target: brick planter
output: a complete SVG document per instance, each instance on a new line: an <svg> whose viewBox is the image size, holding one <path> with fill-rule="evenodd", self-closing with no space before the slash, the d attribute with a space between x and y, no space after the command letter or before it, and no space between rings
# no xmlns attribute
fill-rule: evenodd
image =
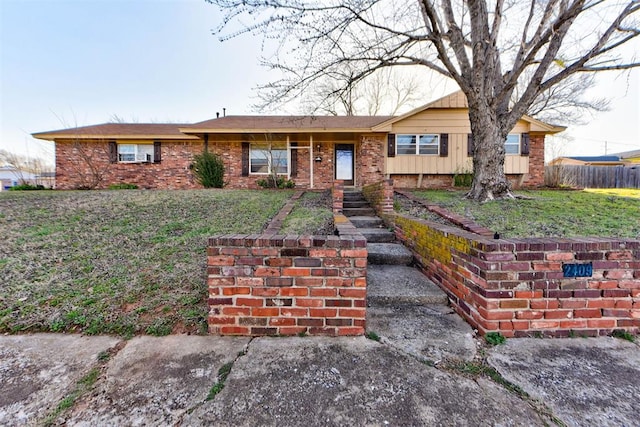
<svg viewBox="0 0 640 427"><path fill-rule="evenodd" d="M220 335L245 335L250 336L306 334L335 336L364 334L366 306L366 273L367 259L366 240L360 234L344 236L294 236L234 235L211 237L208 248L209 333Z"/></svg>

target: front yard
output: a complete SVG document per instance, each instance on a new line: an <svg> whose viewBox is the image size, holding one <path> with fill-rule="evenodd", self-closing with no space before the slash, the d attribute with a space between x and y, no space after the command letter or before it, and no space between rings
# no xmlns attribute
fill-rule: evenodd
<svg viewBox="0 0 640 427"><path fill-rule="evenodd" d="M569 191L543 190L539 191L516 191L527 198L479 204L463 199L464 191L434 190L417 190L412 193L423 200L443 206L452 212L465 216L505 238L512 237L569 237L588 236L640 238L640 190L622 190L608 189L603 190ZM398 199L396 205L399 210L428 219L434 219L432 214L427 211L410 207L405 201Z"/></svg>
<svg viewBox="0 0 640 427"><path fill-rule="evenodd" d="M132 336L137 334L206 333L207 295L205 275L207 237L216 234L239 233L259 233L294 192L290 191L242 191L220 190L178 191L135 191L48 192L6 192L0 194L0 333L47 331ZM462 199L462 191L416 191L414 195L466 216L506 237L558 237L591 236L640 238L640 191L604 191L550 191L518 192L529 198L479 205ZM331 197L326 193L306 193L297 203L281 229L282 234L325 234L332 232ZM431 219L434 215L397 198L396 209Z"/></svg>
<svg viewBox="0 0 640 427"><path fill-rule="evenodd" d="M207 236L224 233L259 233L291 195L292 191L254 191L202 190L195 191L4 192L0 197L0 332L41 331L61 332L66 331L127 336L138 334L163 335L174 332L205 333L207 312L205 274Z"/></svg>

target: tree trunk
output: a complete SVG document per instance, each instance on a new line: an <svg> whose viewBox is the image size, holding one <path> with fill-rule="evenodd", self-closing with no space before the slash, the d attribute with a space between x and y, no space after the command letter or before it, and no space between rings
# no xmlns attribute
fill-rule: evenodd
<svg viewBox="0 0 640 427"><path fill-rule="evenodd" d="M470 104L469 113L471 124L474 151L473 162L474 177L471 189L465 197L481 202L498 199L513 198L509 182L506 178L504 171L506 133L500 129L496 113L488 105L484 105L480 108L474 107Z"/></svg>

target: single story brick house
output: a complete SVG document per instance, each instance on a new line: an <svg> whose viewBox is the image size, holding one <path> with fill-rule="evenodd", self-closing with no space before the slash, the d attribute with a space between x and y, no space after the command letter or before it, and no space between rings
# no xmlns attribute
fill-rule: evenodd
<svg viewBox="0 0 640 427"><path fill-rule="evenodd" d="M394 179L397 187L447 187L452 185L453 175L472 171L472 144L466 97L459 91L400 116L227 116L192 124L133 124L111 123L32 134L37 138L56 142L56 183L59 190L87 187L105 188L114 183L131 183L143 188L174 189L198 188L191 170L193 155L206 150L219 154L224 161L226 186L230 188L258 188L257 182L275 168L278 173L294 181L297 188L330 188L334 179L343 179L346 185L359 187L388 178ZM565 130L524 115L510 134L506 144L505 172L516 187L542 185L544 181L544 136Z"/></svg>

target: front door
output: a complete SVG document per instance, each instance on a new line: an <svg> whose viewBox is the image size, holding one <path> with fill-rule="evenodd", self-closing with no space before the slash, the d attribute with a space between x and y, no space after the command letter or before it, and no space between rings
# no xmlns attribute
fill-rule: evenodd
<svg viewBox="0 0 640 427"><path fill-rule="evenodd" d="M335 178L339 180L343 180L345 185L354 186L354 144L336 144L335 149L335 163L336 167L335 172Z"/></svg>

